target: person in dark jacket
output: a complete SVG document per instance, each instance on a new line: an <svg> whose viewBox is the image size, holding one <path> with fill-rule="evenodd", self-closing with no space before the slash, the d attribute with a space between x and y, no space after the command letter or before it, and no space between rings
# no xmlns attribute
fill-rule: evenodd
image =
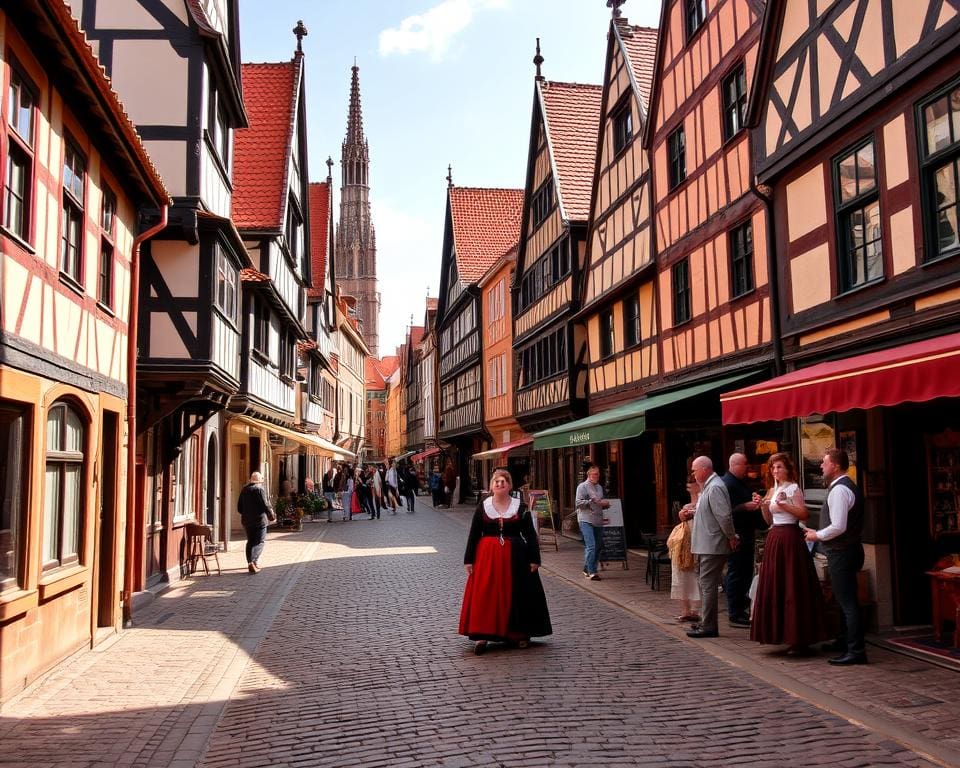
<svg viewBox="0 0 960 768"><path fill-rule="evenodd" d="M413 466L409 466L404 473L404 493L406 500L408 512L413 512L415 507L415 499L416 493L419 487L419 479L416 471Z"/></svg>
<svg viewBox="0 0 960 768"><path fill-rule="evenodd" d="M253 472L250 478L250 482L244 486L239 495L237 505L246 534L246 555L249 573L256 573L261 570L258 561L264 549L267 528L268 524L276 519L272 506L262 485L262 474L258 472Z"/></svg>

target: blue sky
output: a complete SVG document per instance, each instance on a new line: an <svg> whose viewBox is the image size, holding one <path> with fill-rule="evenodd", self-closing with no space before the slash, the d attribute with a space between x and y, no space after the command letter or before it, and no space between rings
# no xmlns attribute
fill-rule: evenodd
<svg viewBox="0 0 960 768"><path fill-rule="evenodd" d="M416 325L422 324L427 289L435 297L438 293L448 163L452 166L455 185L521 188L524 184L533 92L535 39L540 36L544 76L555 81L601 83L610 11L601 0L265 0L240 0L241 53L244 63L289 60L295 48L294 25L301 18L310 32L305 40L310 180L325 180L327 155L334 159L335 205L339 206L339 155L345 133L351 67L355 57L359 68L364 127L371 154L371 199L378 251L378 279L382 298L380 355L390 354L403 341L412 313ZM660 0L634 0L623 5L622 12L633 24L657 25Z"/></svg>

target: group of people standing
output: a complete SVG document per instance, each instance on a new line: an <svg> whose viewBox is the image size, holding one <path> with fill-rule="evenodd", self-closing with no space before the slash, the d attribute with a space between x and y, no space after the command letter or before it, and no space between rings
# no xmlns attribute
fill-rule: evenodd
<svg viewBox="0 0 960 768"><path fill-rule="evenodd" d="M829 662L838 665L867 663L862 619L857 594L857 573L865 562L861 538L863 523L863 502L856 485L847 475L849 460L843 451L831 448L824 456L820 467L829 492L822 508L819 530L805 527L809 515L791 457L785 453L775 453L768 459L768 487L764 496L751 491L746 484L747 458L738 452L729 458L728 472L721 478L714 472L712 461L704 455L693 459L690 483L691 503L680 509L681 524L691 523L690 550L695 558L697 594L693 594L690 570L674 578L673 595L682 601L683 621L697 621L686 634L694 638L718 637L718 593L724 566L727 570L724 585L730 624L734 627L749 627L751 639L762 644L786 645L790 655L808 655L814 645L830 638L824 598L811 554L811 546L818 546L826 555L832 591L842 612L842 633L829 648L841 653ZM754 574L754 531L769 526L750 614L749 592ZM700 614L695 614L698 597Z"/></svg>
<svg viewBox="0 0 960 768"><path fill-rule="evenodd" d="M334 510L338 495L341 501L341 521L351 520L355 514L368 514L371 519L380 520L382 510L389 510L391 514L396 514L398 508L406 507L409 512L415 512L415 497L420 485L418 474L412 465L404 469L398 469L393 459L388 459L386 464L355 466L345 463L334 465L323 475L322 492Z"/></svg>

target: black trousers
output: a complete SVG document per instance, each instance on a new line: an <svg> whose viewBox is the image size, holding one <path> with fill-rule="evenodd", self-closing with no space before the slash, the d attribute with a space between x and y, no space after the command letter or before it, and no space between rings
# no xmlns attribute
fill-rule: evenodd
<svg viewBox="0 0 960 768"><path fill-rule="evenodd" d="M848 652L859 655L865 653L864 629L858 597L857 575L864 563L864 551L862 545L858 543L839 549L825 549L833 593L842 611L844 622L843 630L839 642L846 642Z"/></svg>
<svg viewBox="0 0 960 768"><path fill-rule="evenodd" d="M257 563L261 555L264 548L267 530L267 526L259 523L251 526L244 525L247 540L245 549L246 557L248 563Z"/></svg>

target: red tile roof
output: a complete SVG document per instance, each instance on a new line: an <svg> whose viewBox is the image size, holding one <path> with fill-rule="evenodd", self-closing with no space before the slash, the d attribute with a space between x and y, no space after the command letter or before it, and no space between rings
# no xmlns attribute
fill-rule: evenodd
<svg viewBox="0 0 960 768"><path fill-rule="evenodd" d="M426 297L426 307L427 311L434 310L438 310L439 300L437 297Z"/></svg>
<svg viewBox="0 0 960 768"><path fill-rule="evenodd" d="M286 200L287 176L296 112L300 70L300 58L287 62L277 63L243 64L241 68L244 104L249 120L249 128L235 131L232 209L232 217L238 229L259 229L282 230Z"/></svg>
<svg viewBox="0 0 960 768"><path fill-rule="evenodd" d="M377 361L378 368L385 381L396 371L399 366L399 353L403 347L397 349L398 354L384 357Z"/></svg>
<svg viewBox="0 0 960 768"><path fill-rule="evenodd" d="M544 108L549 142L557 173L556 185L565 218L572 221L585 221L589 218L592 183L601 111L602 86L559 82L545 82L540 87Z"/></svg>
<svg viewBox="0 0 960 768"><path fill-rule="evenodd" d="M494 261L518 242L524 190L515 189L452 187L449 191L449 200L459 279L469 284L478 281Z"/></svg>
<svg viewBox="0 0 960 768"><path fill-rule="evenodd" d="M639 90L644 110L648 111L649 107L653 76L656 64L656 52L658 32L657 28L649 28L624 24L619 27L621 35Z"/></svg>
<svg viewBox="0 0 960 768"><path fill-rule="evenodd" d="M371 357L365 357L365 390L378 390L385 389L385 379L378 365L378 361Z"/></svg>
<svg viewBox="0 0 960 768"><path fill-rule="evenodd" d="M414 326L410 328L410 346L412 350L419 345L423 338L424 332L424 328L421 326Z"/></svg>
<svg viewBox="0 0 960 768"><path fill-rule="evenodd" d="M308 297L322 297L324 292L324 280L327 258L329 230L329 219L331 198L329 182L309 183L308 198L310 225L311 253L311 286L308 290Z"/></svg>
<svg viewBox="0 0 960 768"><path fill-rule="evenodd" d="M241 269L240 274L241 282L270 283L270 277L267 275L251 267L246 267Z"/></svg>

